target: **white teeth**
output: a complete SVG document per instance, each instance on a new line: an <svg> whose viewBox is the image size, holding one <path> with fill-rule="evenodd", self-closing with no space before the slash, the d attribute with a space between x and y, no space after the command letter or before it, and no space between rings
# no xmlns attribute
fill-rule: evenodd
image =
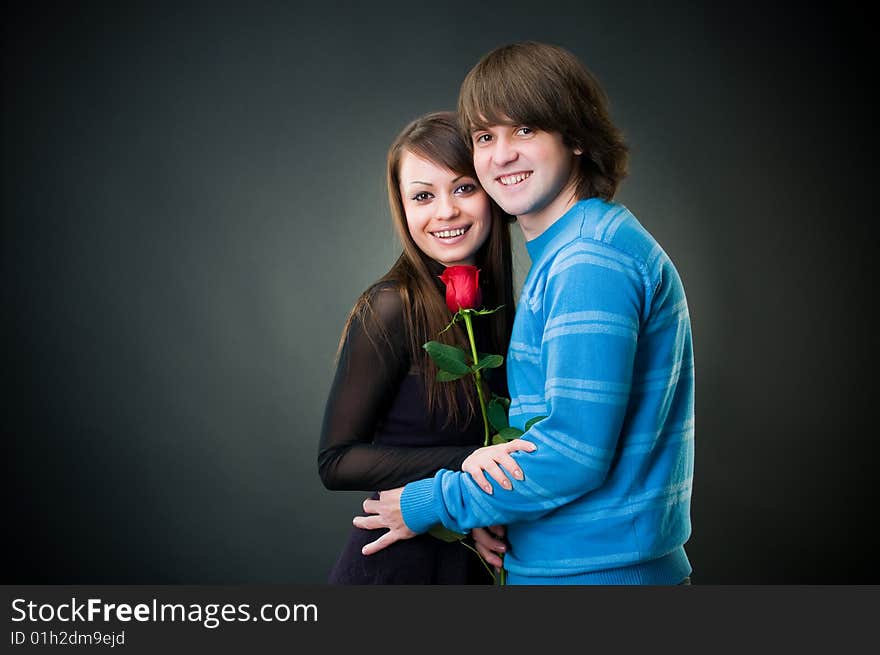
<svg viewBox="0 0 880 655"><path fill-rule="evenodd" d="M511 185L516 184L524 180L530 176L531 172L525 173L520 173L513 175L505 176L501 176L497 179L504 185Z"/></svg>
<svg viewBox="0 0 880 655"><path fill-rule="evenodd" d="M457 228L459 229L450 230L435 232L433 234L438 237L443 238L449 238L459 236L465 233L466 230L463 228Z"/></svg>

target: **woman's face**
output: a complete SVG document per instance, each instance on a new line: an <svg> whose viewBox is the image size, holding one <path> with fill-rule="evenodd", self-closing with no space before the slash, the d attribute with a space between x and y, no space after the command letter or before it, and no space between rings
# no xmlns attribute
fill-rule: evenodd
<svg viewBox="0 0 880 655"><path fill-rule="evenodd" d="M400 191L409 232L417 246L429 257L447 266L465 264L474 265L475 254L489 236L491 225L491 211L489 198L475 178L469 175L461 175L430 161L417 156L409 151L403 151L399 167Z"/></svg>

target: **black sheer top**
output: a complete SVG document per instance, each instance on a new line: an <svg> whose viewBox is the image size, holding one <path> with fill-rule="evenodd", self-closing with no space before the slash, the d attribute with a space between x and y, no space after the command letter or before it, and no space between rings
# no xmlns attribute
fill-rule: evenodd
<svg viewBox="0 0 880 655"><path fill-rule="evenodd" d="M483 426L479 408L464 428L452 422L444 426L446 415L442 407L428 416L425 386L419 369L429 359L426 353L421 354L424 360L410 362L403 314L408 310L396 288L389 283L375 287L371 295L376 320L385 328L387 339L361 320L354 319L342 348L324 412L318 459L320 476L326 488L336 490L377 491L399 487L413 481L433 476L440 469L459 470L464 459L483 444ZM488 316L475 318L475 340L480 351L488 353ZM494 393L506 394L505 372L504 367L483 372ZM438 280L438 293L445 293L442 283Z"/></svg>

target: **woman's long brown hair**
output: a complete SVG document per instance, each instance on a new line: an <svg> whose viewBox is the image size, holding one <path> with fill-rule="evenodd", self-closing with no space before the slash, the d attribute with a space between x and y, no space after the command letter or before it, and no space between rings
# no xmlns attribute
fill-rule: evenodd
<svg viewBox="0 0 880 655"><path fill-rule="evenodd" d="M457 173L477 179L470 150L462 139L455 112L436 112L418 118L405 127L392 144L387 155L387 190L394 227L404 249L392 268L360 296L346 323L340 343L341 348L353 320L358 319L365 325L382 325L378 321L370 320L373 311L370 300L377 286L390 284L397 289L406 310L404 317L409 358L424 380L429 414L441 408L447 415L446 424L452 423L462 427L475 415L476 393L471 375L452 382L436 381L437 367L421 346L430 339L460 346L470 353L465 331L460 323L440 334L453 318L429 268L430 258L418 248L409 233L401 195L399 174L402 155L407 151ZM475 255L475 262L480 271L484 307L493 308L504 305L498 312L480 317L475 326L477 330L488 329L491 353L506 355L514 316L511 248L509 226L512 219L491 201L491 227L489 237ZM463 408L458 398L468 398ZM370 335L387 339L387 334Z"/></svg>

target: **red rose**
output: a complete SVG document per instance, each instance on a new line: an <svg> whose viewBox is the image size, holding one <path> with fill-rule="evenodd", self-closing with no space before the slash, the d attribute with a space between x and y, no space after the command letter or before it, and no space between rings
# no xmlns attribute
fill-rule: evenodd
<svg viewBox="0 0 880 655"><path fill-rule="evenodd" d="M476 309L481 305L482 301L481 291L479 287L479 268L469 265L448 266L440 277L446 286L446 303L451 312L455 313L462 309Z"/></svg>

